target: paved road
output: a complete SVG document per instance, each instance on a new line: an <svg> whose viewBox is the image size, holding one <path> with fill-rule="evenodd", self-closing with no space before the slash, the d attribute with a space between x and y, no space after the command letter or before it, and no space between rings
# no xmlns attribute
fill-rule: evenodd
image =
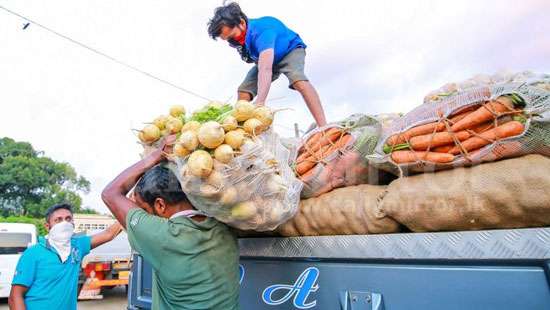
<svg viewBox="0 0 550 310"><path fill-rule="evenodd" d="M110 290L104 290L103 294L105 299L101 300L81 301L78 304L78 309L81 310L97 309L104 310L122 310L126 309L127 304L126 295L124 287L121 287ZM8 310L7 299L0 299L0 310Z"/></svg>

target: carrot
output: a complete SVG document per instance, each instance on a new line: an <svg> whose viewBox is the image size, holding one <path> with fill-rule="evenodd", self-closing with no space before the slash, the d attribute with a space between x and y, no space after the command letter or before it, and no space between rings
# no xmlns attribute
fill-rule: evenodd
<svg viewBox="0 0 550 310"><path fill-rule="evenodd" d="M478 149L484 146L492 143L496 140L515 136L520 134L524 132L525 127L521 122L517 121L511 121L504 124L498 126L490 130L480 133L479 136L474 136L460 143L465 151L469 151ZM457 145L448 152L451 154L459 154L461 149Z"/></svg>
<svg viewBox="0 0 550 310"><path fill-rule="evenodd" d="M474 105L476 106L470 106L466 108L460 109L460 111L454 113L448 116L452 123L454 123L458 121L463 118L471 112L477 109L478 107L478 105Z"/></svg>
<svg viewBox="0 0 550 310"><path fill-rule="evenodd" d="M392 135L387 139L386 144L390 146L394 146L396 145L405 143L413 137L416 136L431 133L435 130L439 129L439 124L435 122L430 123L414 127L404 132ZM442 122L441 125L445 125Z"/></svg>
<svg viewBox="0 0 550 310"><path fill-rule="evenodd" d="M327 150L326 155L327 157L331 153L336 150L340 150L340 149L345 147L352 139L353 138L351 135L347 134L345 134L338 140Z"/></svg>
<svg viewBox="0 0 550 310"><path fill-rule="evenodd" d="M321 131L320 131L311 136L304 144L306 146L309 148L310 148L316 144L318 143L318 141L323 134L325 132Z"/></svg>
<svg viewBox="0 0 550 310"><path fill-rule="evenodd" d="M493 113L500 114L508 111L512 111L514 106L510 98L500 96L496 101L490 101L486 104L462 119L450 127L455 132L465 129L471 128L479 124L481 124L487 121L492 120L496 117Z"/></svg>
<svg viewBox="0 0 550 310"><path fill-rule="evenodd" d="M340 149L346 146L346 145L352 138L352 136L348 134L345 134L338 140L331 144L327 144L310 156L305 157L300 161L297 160L297 163L304 162L302 161L309 160L321 160L327 157L335 151Z"/></svg>
<svg viewBox="0 0 550 310"><path fill-rule="evenodd" d="M310 157L317 158L319 158L323 152L327 151L332 145L331 144L327 144L316 151L306 150L297 158L296 162L299 163L304 161Z"/></svg>
<svg viewBox="0 0 550 310"><path fill-rule="evenodd" d="M335 132L339 131L339 128L335 127L330 127L332 128L325 129L324 131L320 131L313 135L306 141L305 145L307 148L311 148L316 146L316 145L320 143L320 141L323 137L328 136Z"/></svg>
<svg viewBox="0 0 550 310"><path fill-rule="evenodd" d="M311 143L307 142L306 143L305 147L303 147L303 152L307 152L309 149L309 152L315 152L322 148L325 145L334 143L342 134L342 130L339 128L334 127L329 129L317 139L315 143Z"/></svg>
<svg viewBox="0 0 550 310"><path fill-rule="evenodd" d="M433 148L433 152L443 153L447 153L455 146L453 145L443 145L445 146L441 146Z"/></svg>
<svg viewBox="0 0 550 310"><path fill-rule="evenodd" d="M386 144L393 146L405 143L413 137L428 134L432 134L434 131L439 132L444 130L447 128L443 122L434 122L414 127L402 133L394 135L388 138ZM471 113L472 113L472 109L469 108L457 114L449 119L451 124L455 124L464 118Z"/></svg>
<svg viewBox="0 0 550 310"><path fill-rule="evenodd" d="M410 144L414 150L427 150L429 144L431 149L435 152L446 153L452 149L455 143L455 141L449 132L437 132L432 139L432 134L417 136L410 139ZM495 121L490 121L476 126L470 130L463 130L454 134L455 138L462 142L474 136L474 133L482 133L495 127ZM501 125L507 122L511 121L512 117L503 117L497 120L497 125Z"/></svg>
<svg viewBox="0 0 550 310"><path fill-rule="evenodd" d="M444 132L438 132L434 134L429 134L413 137L410 140L410 145L413 150L427 150L429 146L434 147L442 146L453 143L454 141L453 137L461 141L468 139L471 136L469 132L465 131L461 131L456 133Z"/></svg>
<svg viewBox="0 0 550 310"><path fill-rule="evenodd" d="M297 162L296 170L297 174L302 176L310 170L320 161L324 159L336 151L342 148L347 145L347 143L353 138L350 134L346 134L343 136L333 144L329 145L326 145L321 149L316 152L312 155L302 160L301 162Z"/></svg>
<svg viewBox="0 0 550 310"><path fill-rule="evenodd" d="M470 107L460 112L460 113L450 117L449 119L451 124L452 125L463 119L477 109L474 107Z"/></svg>
<svg viewBox="0 0 550 310"><path fill-rule="evenodd" d="M317 161L310 160L306 160L296 165L296 172L298 175L302 175L314 167L317 163Z"/></svg>
<svg viewBox="0 0 550 310"><path fill-rule="evenodd" d="M310 180L307 180L312 176L315 169L314 170L313 168L309 170L300 175L299 178L300 180L305 182Z"/></svg>
<svg viewBox="0 0 550 310"><path fill-rule="evenodd" d="M434 134L429 134L413 137L410 140L410 145L413 150L427 150L428 146L435 147L443 146L455 143L453 136L459 141L463 141L473 136L472 132L479 133L492 129L495 125L494 121L489 121L476 126L470 130L463 130L452 134L449 132L438 132ZM507 117L506 118L502 118L497 121L498 125L502 124L509 120Z"/></svg>
<svg viewBox="0 0 550 310"><path fill-rule="evenodd" d="M432 152L407 151L396 151L392 153L391 157L394 162L399 164L402 163L411 163L416 162L420 160L423 160L438 163L446 163L454 161L454 155L442 153Z"/></svg>

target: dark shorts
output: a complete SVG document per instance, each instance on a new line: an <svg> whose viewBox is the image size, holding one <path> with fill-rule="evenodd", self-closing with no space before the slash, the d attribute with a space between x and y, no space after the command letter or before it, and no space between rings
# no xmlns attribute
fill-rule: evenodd
<svg viewBox="0 0 550 310"><path fill-rule="evenodd" d="M304 48L295 48L278 63L273 66L272 82L276 80L282 72L289 80L289 88L293 89L292 85L298 81L309 81L304 72L305 62L305 57L306 53ZM238 89L239 92L243 92L250 93L254 97L257 95L258 71L257 65L255 65L248 73Z"/></svg>

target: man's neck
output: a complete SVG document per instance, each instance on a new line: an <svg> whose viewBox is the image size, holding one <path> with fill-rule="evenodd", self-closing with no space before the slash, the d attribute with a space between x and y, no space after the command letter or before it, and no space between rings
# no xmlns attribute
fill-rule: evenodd
<svg viewBox="0 0 550 310"><path fill-rule="evenodd" d="M167 218L171 218L174 214L184 211L189 210L194 210L194 209L191 205L185 204L186 205L181 204L183 205L178 205L171 208L170 209L168 213L167 211Z"/></svg>

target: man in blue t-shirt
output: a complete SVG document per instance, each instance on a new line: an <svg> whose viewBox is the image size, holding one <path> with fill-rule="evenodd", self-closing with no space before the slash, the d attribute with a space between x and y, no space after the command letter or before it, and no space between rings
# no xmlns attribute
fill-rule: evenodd
<svg viewBox="0 0 550 310"><path fill-rule="evenodd" d="M12 284L9 300L10 310L35 310L52 309L75 310L77 306L77 287L82 258L90 252L90 250L113 239L121 232L122 228L118 222L112 225L102 232L92 236L73 237L74 226L73 221L73 214L71 206L67 204L59 204L49 208L46 213L46 227L49 233L45 238L40 238L38 243L25 250L18 262Z"/></svg>
<svg viewBox="0 0 550 310"><path fill-rule="evenodd" d="M215 9L214 17L208 22L208 33L214 39L221 38L229 42L230 46L236 48L244 62L257 64L248 73L245 79L238 89L238 99L251 101L256 95L255 104L263 105L268 95L271 82L277 79L281 73L285 74L289 80L289 87L300 92L318 126L325 126L326 120L323 109L317 92L304 73L305 55L306 44L302 40L299 35L287 27L279 20L273 17L263 17L255 19L248 19L237 3L230 3Z"/></svg>

